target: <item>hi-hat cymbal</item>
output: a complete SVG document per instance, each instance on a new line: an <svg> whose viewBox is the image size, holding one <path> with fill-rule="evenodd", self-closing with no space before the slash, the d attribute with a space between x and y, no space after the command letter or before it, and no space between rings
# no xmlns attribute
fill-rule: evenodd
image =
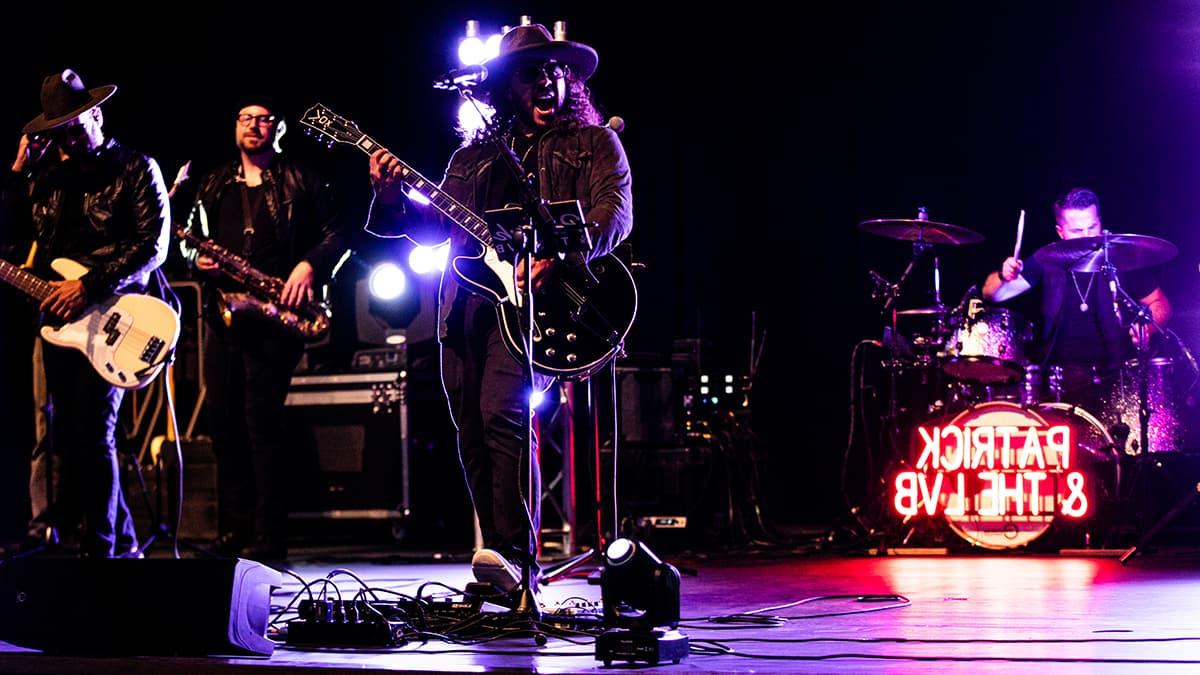
<svg viewBox="0 0 1200 675"><path fill-rule="evenodd" d="M958 245L979 243L985 240L982 234L961 226L921 219L875 219L859 222L859 228L866 232L891 239L909 241L917 241L932 244Z"/></svg>
<svg viewBox="0 0 1200 675"><path fill-rule="evenodd" d="M1175 257L1179 251L1175 245L1163 239L1147 235L1131 234L1109 234L1105 236L1088 237L1057 241L1043 247L1033 254L1034 258L1044 266L1079 272L1100 272L1105 262L1105 244L1107 241L1107 261L1119 271L1135 270L1164 263Z"/></svg>
<svg viewBox="0 0 1200 675"><path fill-rule="evenodd" d="M947 308L943 305L929 305L931 306L910 308L896 311L896 315L901 316L916 316L939 315L947 313Z"/></svg>

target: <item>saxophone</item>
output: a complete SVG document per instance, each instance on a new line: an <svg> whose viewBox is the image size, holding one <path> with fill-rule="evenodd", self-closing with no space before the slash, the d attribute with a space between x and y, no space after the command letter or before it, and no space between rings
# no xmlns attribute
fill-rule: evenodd
<svg viewBox="0 0 1200 675"><path fill-rule="evenodd" d="M217 263L219 272L245 288L247 292L230 292L218 290L218 307L227 326L231 324L236 313L276 323L294 336L306 341L318 340L329 331L331 313L328 305L321 301L309 301L295 308L284 308L279 301L285 284L284 280L264 273L250 265L247 260L210 240L202 238L182 227L177 227L176 232L177 236L201 253L211 258Z"/></svg>

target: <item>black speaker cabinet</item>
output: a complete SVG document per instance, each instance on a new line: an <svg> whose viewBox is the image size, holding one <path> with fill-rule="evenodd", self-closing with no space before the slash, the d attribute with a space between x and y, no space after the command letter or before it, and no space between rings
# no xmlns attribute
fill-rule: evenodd
<svg viewBox="0 0 1200 675"><path fill-rule="evenodd" d="M22 647L61 653L142 655L271 655L275 645L264 637L269 617L271 588L281 586L281 573L253 561L196 559L98 560L67 558L28 558L7 561L0 565L0 639Z"/></svg>
<svg viewBox="0 0 1200 675"><path fill-rule="evenodd" d="M291 475L289 515L292 520L332 519L371 520L399 520L407 517L410 506L408 418L405 370L377 372L298 376L293 378L286 403Z"/></svg>

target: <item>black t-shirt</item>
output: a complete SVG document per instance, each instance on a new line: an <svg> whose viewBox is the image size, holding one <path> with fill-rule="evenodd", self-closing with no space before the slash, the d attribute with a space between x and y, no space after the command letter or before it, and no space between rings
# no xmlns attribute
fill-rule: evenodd
<svg viewBox="0 0 1200 675"><path fill-rule="evenodd" d="M1131 320L1123 308L1119 320L1108 281L1102 273L1066 272L1045 269L1033 257L1024 260L1022 276L1037 290L1026 294L1037 297L1037 307L1033 315L1041 318L1036 333L1041 339L1041 362L1057 365L1080 365L1111 369L1134 355L1127 328L1121 327ZM1139 301L1159 287L1158 275L1150 270L1134 270L1119 273L1120 284L1129 295ZM1056 275L1053 283L1046 275Z"/></svg>

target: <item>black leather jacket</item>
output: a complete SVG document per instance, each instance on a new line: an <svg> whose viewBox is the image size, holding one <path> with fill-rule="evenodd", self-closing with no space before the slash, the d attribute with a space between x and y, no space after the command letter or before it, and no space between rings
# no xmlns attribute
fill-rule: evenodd
<svg viewBox="0 0 1200 675"><path fill-rule="evenodd" d="M314 171L278 155L274 163L262 173L267 210L276 227L276 236L287 243L292 265L306 259L313 267L317 284L328 281L332 269L346 249L346 236L338 224L331 189ZM229 187L236 184L241 165L239 160L225 165L206 175L198 185L196 200L188 219L188 228L207 237L216 235L215 223L209 224L209 218L216 218L221 198Z"/></svg>
<svg viewBox="0 0 1200 675"><path fill-rule="evenodd" d="M145 289L150 273L166 260L169 233L170 211L166 188L158 164L151 158L108 139L82 171L80 162L38 164L27 174L10 174L4 197L19 228L30 227L38 246L34 270L49 278L56 278L49 271L49 262L55 258L68 257L90 268L82 278L89 302L97 302L117 291L133 291ZM63 206L76 198L77 190L82 190L82 219L62 219Z"/></svg>

